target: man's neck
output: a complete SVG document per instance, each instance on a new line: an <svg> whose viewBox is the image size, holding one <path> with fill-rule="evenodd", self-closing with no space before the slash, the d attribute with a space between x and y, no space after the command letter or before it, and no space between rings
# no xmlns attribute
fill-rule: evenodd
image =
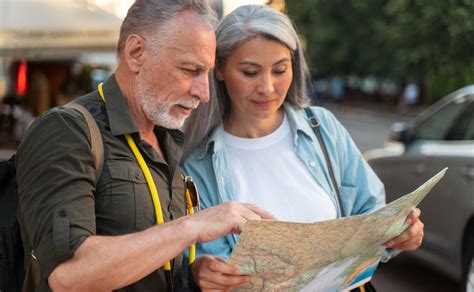
<svg viewBox="0 0 474 292"><path fill-rule="evenodd" d="M141 98L137 96L137 92L134 80L134 76L125 72L122 72L119 67L115 74L116 81L119 88L127 104L132 118L139 132L142 139L151 145L156 152L160 157L164 159L163 154L160 147L159 142L154 132L154 123L147 119L142 106L140 99Z"/></svg>

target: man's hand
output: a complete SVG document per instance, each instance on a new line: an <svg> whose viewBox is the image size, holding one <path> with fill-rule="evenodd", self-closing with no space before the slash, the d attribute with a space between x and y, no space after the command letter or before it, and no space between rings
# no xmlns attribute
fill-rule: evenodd
<svg viewBox="0 0 474 292"><path fill-rule="evenodd" d="M239 234L248 220L273 219L273 215L270 213L252 204L232 202L226 202L226 203L209 208L197 213L190 217L192 223L191 230L198 232L196 242L205 242L210 241L230 233Z"/></svg>
<svg viewBox="0 0 474 292"><path fill-rule="evenodd" d="M192 271L195 283L204 291L229 291L233 288L239 285L250 281L250 277L242 274L238 269L228 264L221 258L210 255L204 255L199 257L193 265Z"/></svg>
<svg viewBox="0 0 474 292"><path fill-rule="evenodd" d="M419 219L421 212L419 208L414 209L406 219L406 223L410 225L408 229L400 235L386 243L385 246L389 248L394 248L402 250L416 250L422 243L423 238L424 234L424 225Z"/></svg>

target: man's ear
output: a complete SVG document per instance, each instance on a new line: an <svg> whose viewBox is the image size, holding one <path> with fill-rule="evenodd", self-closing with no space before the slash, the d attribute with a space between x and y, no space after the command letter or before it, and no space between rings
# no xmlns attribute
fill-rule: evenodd
<svg viewBox="0 0 474 292"><path fill-rule="evenodd" d="M146 44L144 39L140 35L132 34L127 37L124 48L124 56L130 70L135 73L139 72L141 67L144 62L146 55Z"/></svg>

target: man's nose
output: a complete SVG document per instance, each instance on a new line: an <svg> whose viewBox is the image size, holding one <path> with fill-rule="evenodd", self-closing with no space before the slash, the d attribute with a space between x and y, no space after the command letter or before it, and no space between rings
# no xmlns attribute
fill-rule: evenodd
<svg viewBox="0 0 474 292"><path fill-rule="evenodd" d="M265 96L270 96L274 91L274 81L272 76L270 75L272 74L263 74L260 81L259 88L259 93L264 95Z"/></svg>
<svg viewBox="0 0 474 292"><path fill-rule="evenodd" d="M210 78L208 74L202 74L194 80L191 90L191 95L192 95L200 100L200 102L208 102L209 100L209 78Z"/></svg>

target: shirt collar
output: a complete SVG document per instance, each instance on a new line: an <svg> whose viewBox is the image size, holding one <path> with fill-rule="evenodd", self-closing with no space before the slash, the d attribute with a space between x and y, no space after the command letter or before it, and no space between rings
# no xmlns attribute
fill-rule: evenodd
<svg viewBox="0 0 474 292"><path fill-rule="evenodd" d="M303 110L297 108L286 102L285 102L283 106L292 130L294 134L294 145L297 145L298 138L301 133L305 134L308 138L313 139L314 133L310 125L309 119L306 115ZM220 123L211 133L209 137L206 141L198 150L197 155L198 159L203 159L208 152L216 153L220 151L225 146L224 135L224 130L223 123Z"/></svg>
<svg viewBox="0 0 474 292"><path fill-rule="evenodd" d="M309 119L303 109L299 109L285 101L284 107L287 117L291 127L294 134L294 145L297 145L297 139L301 133L305 135L310 139L313 140L314 132L310 124Z"/></svg>
<svg viewBox="0 0 474 292"><path fill-rule="evenodd" d="M136 133L139 131L138 130L133 120L127 103L115 79L115 75L111 75L105 82L103 86L103 90L105 98L105 105L109 122L110 130L113 136Z"/></svg>
<svg viewBox="0 0 474 292"><path fill-rule="evenodd" d="M224 129L222 121L211 133L208 138L203 145L200 146L197 151L197 156L199 160L203 159L210 150L213 153L219 152L225 145L224 136Z"/></svg>

